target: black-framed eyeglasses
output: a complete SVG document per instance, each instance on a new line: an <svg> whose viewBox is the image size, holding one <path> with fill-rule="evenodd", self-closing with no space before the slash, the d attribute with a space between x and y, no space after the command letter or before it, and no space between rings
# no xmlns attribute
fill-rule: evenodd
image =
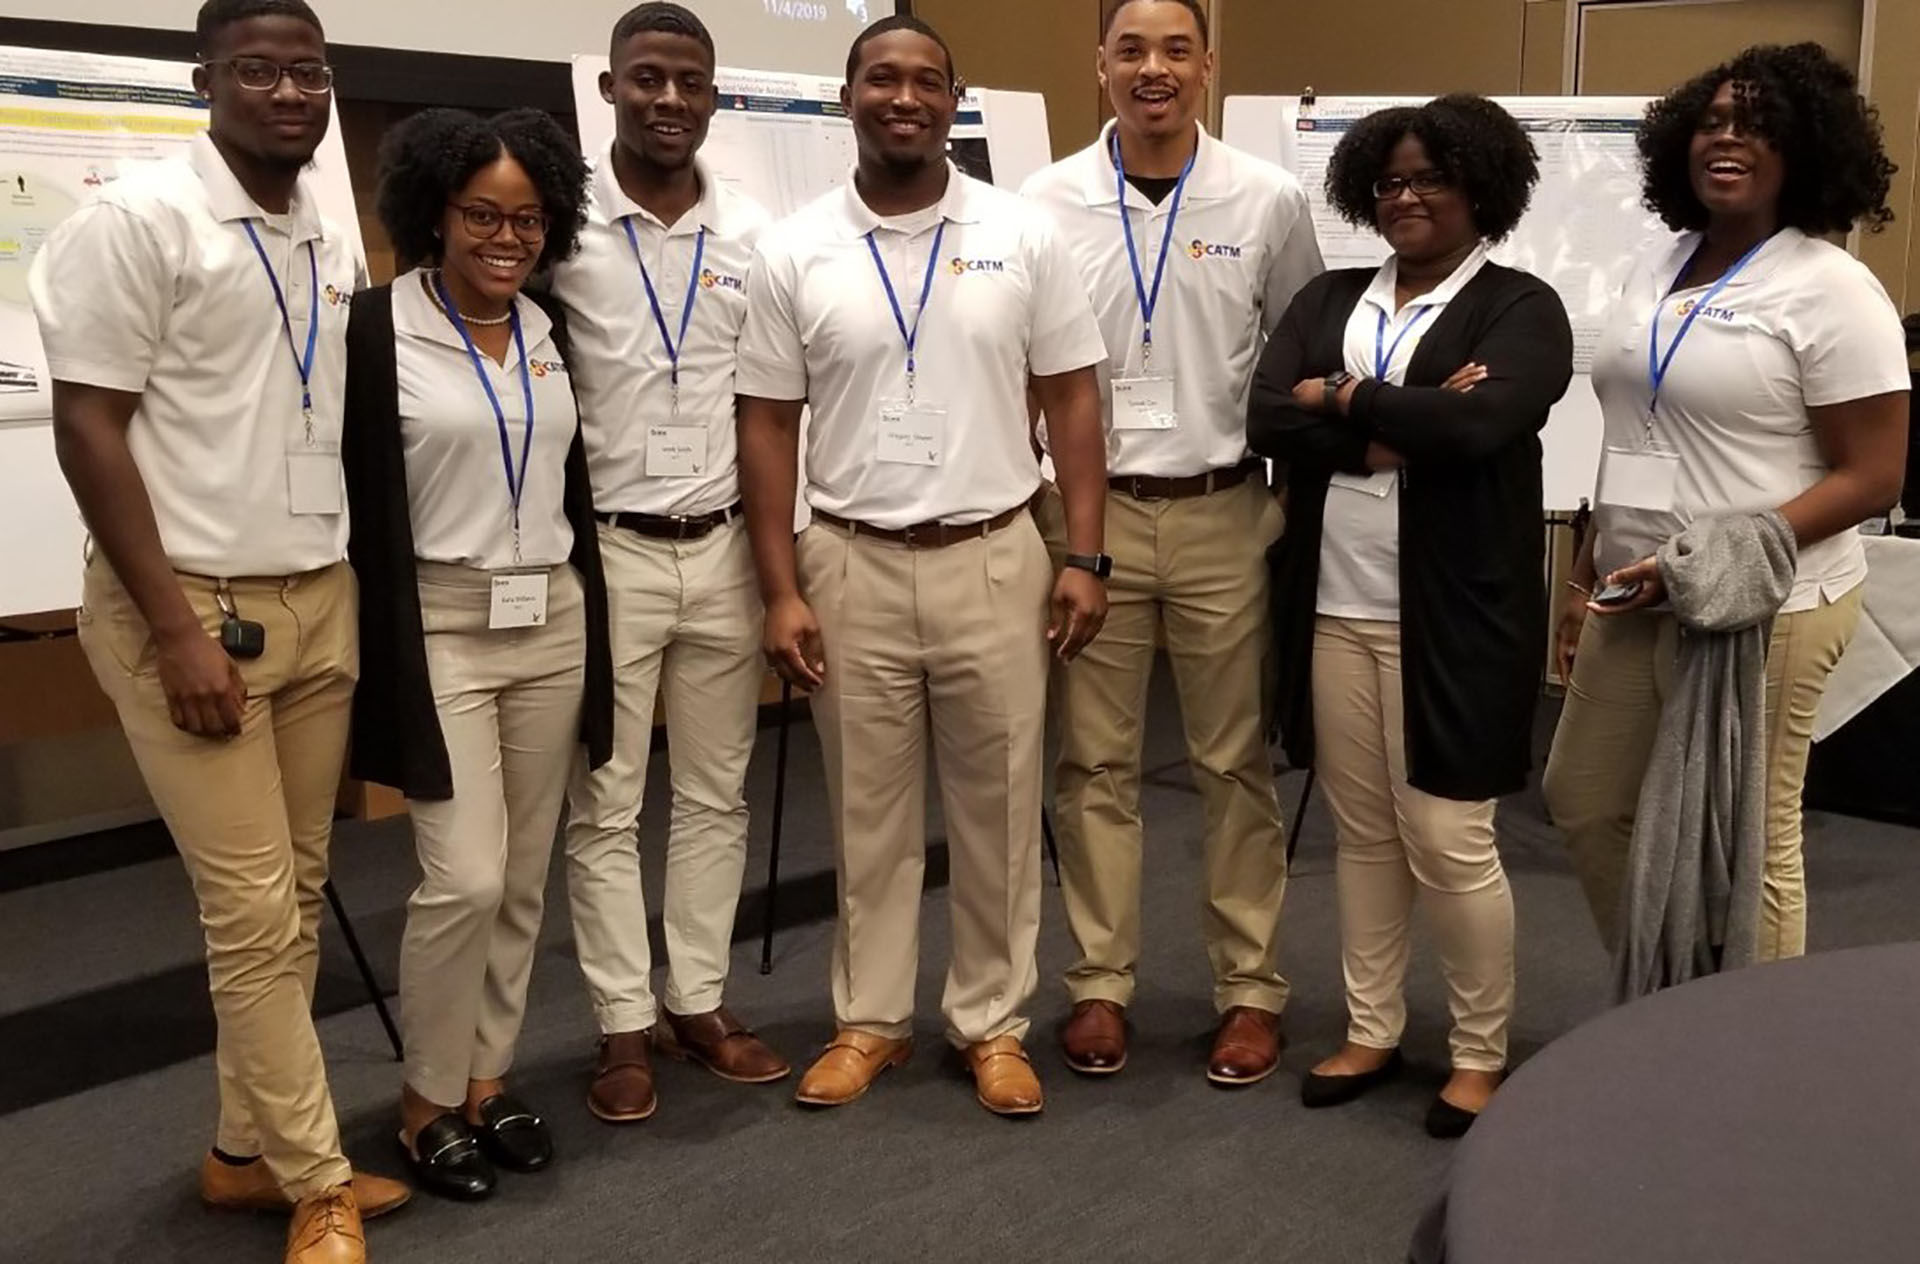
<svg viewBox="0 0 1920 1264"><path fill-rule="evenodd" d="M223 65L229 68L235 81L245 90L260 92L275 91L283 78L291 79L297 89L310 95L320 95L331 91L334 78L333 68L324 62L308 61L284 66L268 59L253 57L239 57L202 63L208 68Z"/></svg>
<svg viewBox="0 0 1920 1264"><path fill-rule="evenodd" d="M1403 191L1410 190L1418 197L1428 197L1439 193L1450 186L1450 180L1443 172L1431 170L1417 172L1409 176L1389 176L1378 179L1372 185L1372 193L1378 201L1390 201L1398 198Z"/></svg>
<svg viewBox="0 0 1920 1264"><path fill-rule="evenodd" d="M508 213L492 206L480 203L468 204L448 203L459 211L469 232L477 238L486 239L495 236L503 224L509 226L514 236L526 244L543 241L549 229L550 218L544 211L523 211Z"/></svg>

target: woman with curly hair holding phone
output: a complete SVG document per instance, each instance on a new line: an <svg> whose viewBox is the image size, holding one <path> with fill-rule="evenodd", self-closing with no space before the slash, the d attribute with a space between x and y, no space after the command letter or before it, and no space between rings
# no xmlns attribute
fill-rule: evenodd
<svg viewBox="0 0 1920 1264"><path fill-rule="evenodd" d="M377 210L407 270L391 285L356 295L350 327L344 457L352 518L350 555L361 579L364 664L353 717L353 772L407 795L423 876L409 903L399 979L406 1054L399 1140L421 1186L446 1197L478 1200L494 1191L497 1169L536 1172L552 1162L552 1140L541 1116L510 1094L506 1081L524 1012L552 844L578 741L601 763L611 751L611 696L605 599L577 412L566 366L568 338L558 310L521 292L530 273L573 252L583 220L587 171L572 142L545 113L517 110L484 120L457 110L418 114L388 134Z"/></svg>
<svg viewBox="0 0 1920 1264"><path fill-rule="evenodd" d="M1901 324L1889 297L1865 265L1822 237L1885 226L1892 165L1883 152L1879 124L1850 71L1812 43L1755 47L1677 88L1650 107L1638 132L1646 202L1680 238L1661 240L1635 266L1597 350L1592 377L1604 411L1605 446L1594 519L1557 624L1557 652L1568 689L1544 784L1550 813L1563 831L1604 941L1616 945L1634 823L1682 633L1655 555L1696 522L1776 512L1798 555L1782 567L1790 590L1771 621L1765 657L1764 857L1757 957L1763 960L1802 954L1806 927L1801 795L1821 693L1859 621L1866 562L1856 525L1894 504L1902 485L1910 382Z"/></svg>

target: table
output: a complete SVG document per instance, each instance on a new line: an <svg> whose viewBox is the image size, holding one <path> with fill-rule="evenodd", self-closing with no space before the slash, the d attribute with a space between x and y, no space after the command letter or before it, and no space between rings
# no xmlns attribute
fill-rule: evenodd
<svg viewBox="0 0 1920 1264"><path fill-rule="evenodd" d="M1812 1261L1909 1264L1920 1254L1920 1087L1913 1050L1920 1044L1920 944L1839 951L1710 977L1609 1012L1550 1046L1519 1069L1460 1146L1443 1204L1433 1210L1413 1243L1412 1264L1807 1264Z"/></svg>

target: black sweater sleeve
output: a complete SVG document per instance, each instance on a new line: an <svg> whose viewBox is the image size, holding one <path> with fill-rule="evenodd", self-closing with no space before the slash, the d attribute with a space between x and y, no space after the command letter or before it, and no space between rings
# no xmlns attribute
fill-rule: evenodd
<svg viewBox="0 0 1920 1264"><path fill-rule="evenodd" d="M1330 303L1327 275L1309 284L1294 298L1264 349L1252 382L1247 423L1248 446L1257 454L1283 462L1317 464L1348 472L1364 472L1368 439L1362 431L1337 415L1312 412L1297 407L1292 396L1295 385L1306 378L1332 372L1332 367L1317 363L1310 349L1312 340L1324 321L1335 318L1343 328L1349 313L1339 302Z"/></svg>

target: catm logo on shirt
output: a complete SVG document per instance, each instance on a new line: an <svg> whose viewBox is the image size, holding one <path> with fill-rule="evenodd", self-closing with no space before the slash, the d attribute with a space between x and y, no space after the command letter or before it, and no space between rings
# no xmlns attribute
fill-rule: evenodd
<svg viewBox="0 0 1920 1264"><path fill-rule="evenodd" d="M333 307L342 307L350 305L352 298L351 292L327 283L323 288L322 292L326 302Z"/></svg>
<svg viewBox="0 0 1920 1264"><path fill-rule="evenodd" d="M539 378L560 374L566 371L564 363L557 360L545 361L537 359L528 359L528 365L531 376Z"/></svg>
<svg viewBox="0 0 1920 1264"><path fill-rule="evenodd" d="M1238 259L1242 257L1242 246L1216 243L1208 243L1197 239L1189 244L1189 254L1195 261L1211 257L1217 258Z"/></svg>
<svg viewBox="0 0 1920 1264"><path fill-rule="evenodd" d="M716 288L744 292L744 282L742 278L716 272L711 269L702 269L700 281L702 288L712 290Z"/></svg>
<svg viewBox="0 0 1920 1264"><path fill-rule="evenodd" d="M981 259L967 259L956 257L951 261L950 268L954 275L963 276L969 273L1001 273L1006 270L1005 260Z"/></svg>
<svg viewBox="0 0 1920 1264"><path fill-rule="evenodd" d="M1737 314L1733 308L1708 306L1699 308L1700 316L1730 324L1737 319ZM1686 317L1698 307L1698 300L1688 300L1679 306L1677 314L1682 317Z"/></svg>

